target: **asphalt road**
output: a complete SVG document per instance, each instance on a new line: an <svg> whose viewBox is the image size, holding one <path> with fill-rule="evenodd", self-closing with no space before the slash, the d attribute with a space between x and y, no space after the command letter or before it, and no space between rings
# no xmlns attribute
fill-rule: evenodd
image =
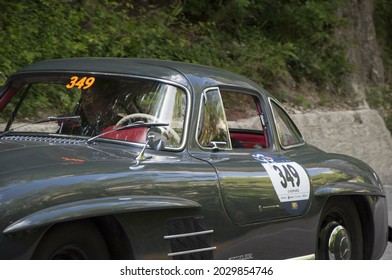
<svg viewBox="0 0 392 280"><path fill-rule="evenodd" d="M386 185L385 188L386 193L387 197L388 209L388 215L389 225L392 225L392 185ZM385 252L382 258L380 259L385 260L392 260L392 243L389 242Z"/></svg>

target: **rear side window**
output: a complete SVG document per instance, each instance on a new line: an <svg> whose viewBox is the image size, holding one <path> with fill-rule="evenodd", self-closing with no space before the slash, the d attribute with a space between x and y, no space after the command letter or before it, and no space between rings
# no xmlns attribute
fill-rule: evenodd
<svg viewBox="0 0 392 280"><path fill-rule="evenodd" d="M257 101L254 96L247 94L232 92L228 92L222 91L222 97L225 109L225 111L228 123L230 129L238 129L262 131L263 129L262 124L260 118L260 114L257 105Z"/></svg>
<svg viewBox="0 0 392 280"><path fill-rule="evenodd" d="M234 148L260 149L268 147L263 121L263 115L260 108L259 99L255 96L250 94L239 92L222 90L222 97L228 124L232 146Z"/></svg>
<svg viewBox="0 0 392 280"><path fill-rule="evenodd" d="M282 146L287 148L293 146L299 145L304 143L303 137L298 129L294 123L288 115L278 104L271 100L271 106L275 120L275 124L278 136L279 141Z"/></svg>

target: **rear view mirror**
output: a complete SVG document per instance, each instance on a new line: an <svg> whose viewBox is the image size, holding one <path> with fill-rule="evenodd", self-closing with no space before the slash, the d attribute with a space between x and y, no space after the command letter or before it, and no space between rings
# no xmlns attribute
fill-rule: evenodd
<svg viewBox="0 0 392 280"><path fill-rule="evenodd" d="M0 74L0 86L3 86L5 83L7 79L7 78L1 71Z"/></svg>

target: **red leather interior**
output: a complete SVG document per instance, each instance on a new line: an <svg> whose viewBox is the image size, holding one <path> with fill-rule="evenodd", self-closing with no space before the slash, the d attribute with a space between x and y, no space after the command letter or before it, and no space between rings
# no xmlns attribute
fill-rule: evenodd
<svg viewBox="0 0 392 280"><path fill-rule="evenodd" d="M3 110L4 108L8 103L12 96L16 93L17 89L12 87L13 88L9 88L8 91L4 94L0 100L0 110Z"/></svg>
<svg viewBox="0 0 392 280"><path fill-rule="evenodd" d="M231 138L236 140L237 143L241 144L242 148L261 148L259 147L266 148L267 146L267 142L265 136L262 134L253 133L241 132L230 132L230 136Z"/></svg>
<svg viewBox="0 0 392 280"><path fill-rule="evenodd" d="M128 129L110 132L109 133L102 136L102 138L106 138L110 139L121 140L125 141L141 143L145 143L146 139L146 135L148 130L148 128L142 127L133 127L135 128L130 128ZM106 128L100 133L102 133L110 131L118 127L118 126L114 125Z"/></svg>

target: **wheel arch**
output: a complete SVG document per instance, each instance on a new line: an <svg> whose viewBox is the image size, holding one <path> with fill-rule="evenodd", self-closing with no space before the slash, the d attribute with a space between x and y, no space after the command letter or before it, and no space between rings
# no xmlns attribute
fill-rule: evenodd
<svg viewBox="0 0 392 280"><path fill-rule="evenodd" d="M125 231L123 227L117 220L114 215L105 215L107 216L102 216L86 218L55 223L50 225L45 228L40 237L35 244L31 251L32 256L34 256L37 249L41 243L51 232L57 228L61 228L66 229L73 228L80 223L80 229L82 229L84 225L93 225L98 234L102 237L106 246L110 259L118 260L123 259L134 259L134 253L131 241L127 236Z"/></svg>
<svg viewBox="0 0 392 280"><path fill-rule="evenodd" d="M367 195L360 195L351 193L347 193L342 195L331 195L326 198L322 207L320 214L325 209L326 204L332 200L351 200L354 204L356 210L358 214L361 226L362 237L363 245L363 259L371 259L372 254L372 250L374 243L374 219L371 208L371 203L372 197ZM319 232L321 225L323 221L320 218L317 230ZM317 249L318 244L316 244Z"/></svg>
<svg viewBox="0 0 392 280"><path fill-rule="evenodd" d="M110 259L114 260L129 259L135 259L134 250L133 251L132 241L128 237L123 227L117 220L113 215L105 215L107 216L102 216L90 218L104 238L109 253Z"/></svg>
<svg viewBox="0 0 392 280"><path fill-rule="evenodd" d="M350 197L354 203L358 213L360 220L362 229L363 247L363 251L364 249L363 255L364 259L370 259L373 253L372 249L374 246L374 237L375 233L374 229L375 227L374 218L372 214L371 205L371 196L363 196L357 195L355 196L350 196Z"/></svg>

